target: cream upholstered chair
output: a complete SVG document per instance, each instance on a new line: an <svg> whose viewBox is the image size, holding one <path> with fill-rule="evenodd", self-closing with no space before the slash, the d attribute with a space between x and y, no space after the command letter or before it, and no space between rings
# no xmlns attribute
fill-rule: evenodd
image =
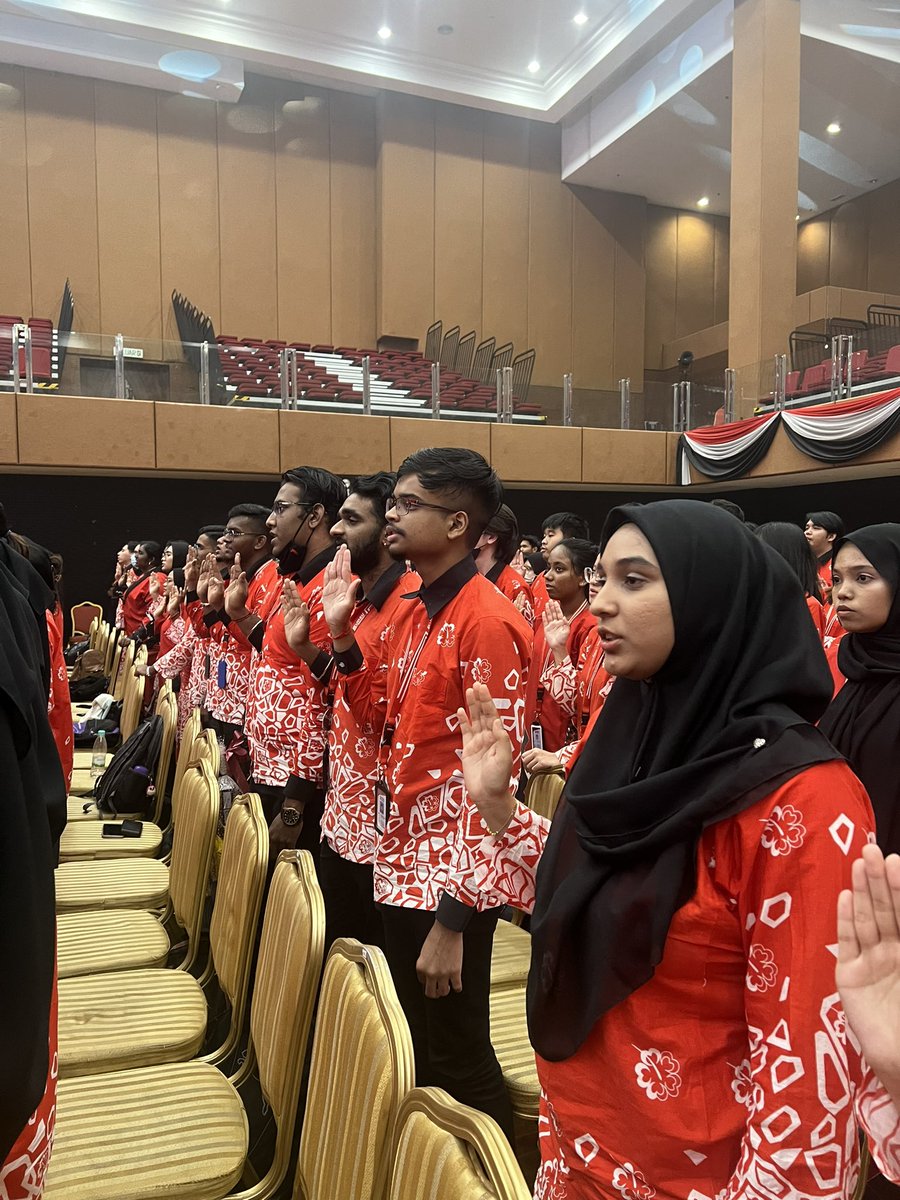
<svg viewBox="0 0 900 1200"><path fill-rule="evenodd" d="M131 970L165 965L171 948L163 919L148 911L114 909L70 911L57 914L57 961L59 978L113 971ZM181 777L173 790L173 797L180 791L188 760L192 760L191 749L195 750L194 762L208 760L209 742L198 738L192 748L186 730L182 745ZM190 926L186 928L187 954L179 966L183 970L193 965L199 940L199 930ZM194 727L199 731L199 720Z"/></svg>
<svg viewBox="0 0 900 1200"><path fill-rule="evenodd" d="M540 1091L534 1052L529 1039L526 1016L526 994L523 986L492 989L490 996L490 1016L491 1038L514 1113L525 1120L537 1122Z"/></svg>
<svg viewBox="0 0 900 1200"><path fill-rule="evenodd" d="M402 1101L396 1132L389 1200L421 1200L425 1197L438 1197L442 1200L529 1200L531 1194L507 1139L492 1118L455 1101L443 1089L414 1088Z"/></svg>
<svg viewBox="0 0 900 1200"><path fill-rule="evenodd" d="M269 890L251 1012L249 1047L243 1065L229 1078L209 1063L196 1060L62 1080L58 1089L54 1151L45 1181L44 1200L149 1200L163 1196L185 1200L270 1200L282 1185L288 1168L305 1053L321 967L324 932L324 908L311 856L304 850L281 854ZM248 1150L248 1122L239 1092L254 1073L277 1128L273 1164L263 1177L233 1192L244 1171Z"/></svg>
<svg viewBox="0 0 900 1200"><path fill-rule="evenodd" d="M184 971L145 969L59 979L59 1077L99 1073L193 1058L199 1053L207 1031L207 999L200 982ZM214 976L228 1005L230 1020L225 1038L201 1056L204 1061L220 1064L236 1047L244 1025L252 955L261 906L268 856L268 830L258 795L238 796L231 808L226 824L221 863L209 933L211 966L209 984Z"/></svg>
<svg viewBox="0 0 900 1200"><path fill-rule="evenodd" d="M349 938L334 941L326 964L317 1013L311 1071L293 1197L302 1200L382 1200L386 1192L390 1160L390 1146L399 1103L415 1081L411 1037L382 951Z"/></svg>
<svg viewBox="0 0 900 1200"><path fill-rule="evenodd" d="M207 761L200 761L182 776L179 802L181 817L174 834L171 868L158 859L101 860L61 863L55 872L57 913L98 909L164 909L167 905L180 925L187 927L195 921L208 887L213 843L219 809L218 781Z"/></svg>
<svg viewBox="0 0 900 1200"><path fill-rule="evenodd" d="M127 681L133 678L133 668L135 661L135 643L130 640L126 646L122 647L121 643L124 635L120 632L115 654L110 667L110 689L116 700L122 700L124 696L124 688Z"/></svg>
<svg viewBox="0 0 900 1200"><path fill-rule="evenodd" d="M144 690L144 680L133 675L133 671L129 667L128 676L123 682L121 696L115 693L116 699L122 700L122 710L119 724L123 743L127 740L138 726ZM92 791L95 781L91 775L91 765L92 749L80 749L75 752L73 760L73 771L69 791L72 797L84 795ZM124 657L131 657L134 663L142 664L146 662L146 649L142 646L135 655L133 642L126 649ZM107 755L107 763L111 760L111 755Z"/></svg>
<svg viewBox="0 0 900 1200"><path fill-rule="evenodd" d="M143 814L132 814L143 823L140 838L107 839L103 837L102 821L116 822L129 815L124 813L114 817L101 818L95 803L89 809L85 803L80 804L80 813L68 823L61 837L59 854L61 862L109 858L154 857L160 849L163 833L159 823L172 766L177 717L177 703L168 681L157 699L156 714L162 719L162 739L155 777L156 796L152 821L146 819ZM77 801L70 797L69 806L74 807Z"/></svg>

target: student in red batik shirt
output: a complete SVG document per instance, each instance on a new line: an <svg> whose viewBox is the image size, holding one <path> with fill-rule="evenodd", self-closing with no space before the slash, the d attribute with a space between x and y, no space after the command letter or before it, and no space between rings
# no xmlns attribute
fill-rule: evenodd
<svg viewBox="0 0 900 1200"><path fill-rule="evenodd" d="M521 574L510 565L517 556L521 558L517 520L510 507L503 503L476 544L474 556L479 572L492 582L516 607L529 624L533 624L534 618L532 590Z"/></svg>
<svg viewBox="0 0 900 1200"><path fill-rule="evenodd" d="M384 938L381 915L374 901L373 871L376 837L375 787L381 738L371 723L358 724L347 701L345 677L334 671L324 684L327 749L324 785L326 789L320 849L319 876L326 908L326 948L337 937L354 937L363 942L382 945ZM422 585L419 577L389 553L384 543L386 506L397 478L390 472L358 477L331 531L333 538L349 550L351 571L360 579L359 589L349 623L367 661L379 654L381 644L401 609L410 607L408 597ZM308 610L294 584L285 582L285 630L293 649L300 656L308 656Z"/></svg>
<svg viewBox="0 0 900 1200"><path fill-rule="evenodd" d="M489 680L517 752L507 767L516 776L523 729L524 687L531 646L531 629L505 597L477 571L471 551L503 500L500 480L480 454L460 449L426 449L413 454L400 466L395 494L387 509L386 543L396 561L411 560L423 585L405 599L376 654L365 657L351 624L358 586L343 548L328 571L323 600L334 642L335 666L345 676L346 698L357 723L373 728L380 741L375 800L374 890L384 923L386 953L413 1038L418 1083L443 1087L454 1097L494 1116L508 1134L512 1133L512 1113L490 1038L489 1005L491 948L502 899L473 881L474 853L481 840L481 824L466 795L460 762L462 743L456 712L468 686Z"/></svg>
<svg viewBox="0 0 900 1200"><path fill-rule="evenodd" d="M158 542L150 541L138 542L134 555L134 577L122 593L122 627L127 637L133 635L145 622L153 599L150 592L150 581L154 576L161 587L165 583L165 577L159 568L162 549Z"/></svg>
<svg viewBox="0 0 900 1200"><path fill-rule="evenodd" d="M824 601L829 601L832 585L832 554L836 539L843 537L845 530L844 522L836 513L826 510L806 513L804 533L817 559L819 577L822 587Z"/></svg>
<svg viewBox="0 0 900 1200"><path fill-rule="evenodd" d="M553 548L566 538L578 538L590 541L590 533L588 521L577 514L565 511L552 514L545 519L542 525L540 552L546 565L549 563L549 556ZM532 585L532 590L534 599L535 625L541 617L548 598L544 574L537 574Z"/></svg>
<svg viewBox="0 0 900 1200"><path fill-rule="evenodd" d="M874 826L865 789L814 724L829 703L830 677L797 580L783 559L727 514L704 502L676 500L615 509L604 528L595 610L608 668L618 678L572 770L552 826L516 802L506 781L512 753L484 687L471 694L463 763L470 796L491 832L482 840L480 884L503 891L511 904L533 909L528 1017L543 1093L539 1130L542 1160L534 1195L555 1200L760 1200L764 1197L850 1200L860 1167L853 1106L863 1071L835 989L833 906Z"/></svg>
<svg viewBox="0 0 900 1200"><path fill-rule="evenodd" d="M260 795L270 826L270 853L273 861L283 848L301 847L318 856L321 811L324 803L321 780L324 734L322 715L311 716L307 708L321 715L325 706L320 682L330 673L329 638L320 604L324 568L334 557L336 546L330 533L346 494L343 482L324 468L301 466L285 472L267 523L272 537L272 552L281 581L292 578L310 612L309 640L317 655L310 664L294 652L286 638L281 586L271 587L263 604L253 613L248 606L249 584L237 556L225 597L225 609L234 627L258 653L250 677L245 726L253 767L254 788ZM315 737L308 730L318 728Z"/></svg>

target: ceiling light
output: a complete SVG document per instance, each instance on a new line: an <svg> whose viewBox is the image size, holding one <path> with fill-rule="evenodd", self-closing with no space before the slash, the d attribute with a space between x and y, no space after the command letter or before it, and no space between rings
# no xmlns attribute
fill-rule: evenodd
<svg viewBox="0 0 900 1200"><path fill-rule="evenodd" d="M795 221L798 222L800 221L800 215L798 212L795 217Z"/></svg>
<svg viewBox="0 0 900 1200"><path fill-rule="evenodd" d="M390 27L384 25L378 29L377 34L381 40L386 41L391 38L392 34Z"/></svg>
<svg viewBox="0 0 900 1200"><path fill-rule="evenodd" d="M528 71L533 74L537 73L540 69L540 63L536 60L531 60L528 65Z"/></svg>
<svg viewBox="0 0 900 1200"><path fill-rule="evenodd" d="M191 82L204 82L217 74L222 68L221 60L212 55L204 52L189 50L170 51L161 56L158 64L161 70L178 78Z"/></svg>
<svg viewBox="0 0 900 1200"><path fill-rule="evenodd" d="M830 123L826 128L826 132L831 135L835 135L841 133L841 127L839 123L835 121Z"/></svg>
<svg viewBox="0 0 900 1200"><path fill-rule="evenodd" d="M573 17L573 22L578 26L582 26L586 24L588 20L588 15L584 11L580 11Z"/></svg>
<svg viewBox="0 0 900 1200"><path fill-rule="evenodd" d="M708 207L711 199L707 196L703 196L697 200L697 206L703 208Z"/></svg>

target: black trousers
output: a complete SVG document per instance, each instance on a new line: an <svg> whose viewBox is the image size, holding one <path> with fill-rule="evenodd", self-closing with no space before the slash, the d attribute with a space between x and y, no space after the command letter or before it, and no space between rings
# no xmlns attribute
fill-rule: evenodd
<svg viewBox="0 0 900 1200"><path fill-rule="evenodd" d="M334 939L342 937L355 938L364 944L384 946L384 930L380 912L374 901L373 868L371 864L359 864L341 857L332 849L327 840L322 839L319 851L319 880L323 893L326 916L326 934L325 939L326 955Z"/></svg>
<svg viewBox="0 0 900 1200"><path fill-rule="evenodd" d="M385 930L385 950L400 1002L410 1027L415 1054L417 1086L439 1086L459 1101L492 1116L512 1143L514 1135L512 1110L491 1041L489 1007L491 951L499 909L474 914L463 936L462 990L438 999L427 999L416 974L416 964L423 944L434 923L434 913L379 904Z"/></svg>

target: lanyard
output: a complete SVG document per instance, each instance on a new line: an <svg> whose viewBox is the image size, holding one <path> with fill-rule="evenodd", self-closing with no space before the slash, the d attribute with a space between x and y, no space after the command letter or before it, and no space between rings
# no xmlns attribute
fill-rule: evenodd
<svg viewBox="0 0 900 1200"><path fill-rule="evenodd" d="M386 718L381 743L381 751L388 750L391 746L402 706L411 685L419 659L426 645L431 632L431 621L429 620L424 633L415 651L410 653L412 638L408 644L400 674L400 680L397 692L394 713L390 718ZM384 753L379 753L379 773L383 778L384 770Z"/></svg>

